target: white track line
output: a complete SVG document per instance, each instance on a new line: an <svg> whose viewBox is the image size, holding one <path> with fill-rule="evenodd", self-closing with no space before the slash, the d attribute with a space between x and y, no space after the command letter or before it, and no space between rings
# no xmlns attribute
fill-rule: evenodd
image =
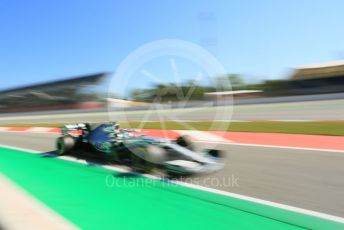
<svg viewBox="0 0 344 230"><path fill-rule="evenodd" d="M274 202L269 201L257 198L229 192L219 190L211 188L204 187L188 183L177 181L178 182L173 182L175 183L183 186L210 192L226 196L243 200L261 204L274 207L281 209L287 210L289 211L307 215L329 220L337 222L342 223L344 224L344 218L336 216L318 212L301 208Z"/></svg>
<svg viewBox="0 0 344 230"><path fill-rule="evenodd" d="M204 141L217 143L221 142L227 143L231 142L230 140L226 139L219 135L212 134L211 132L202 131L192 130L173 130L176 132L180 134L181 135L187 135L191 136L191 138L196 140L199 141Z"/></svg>
<svg viewBox="0 0 344 230"><path fill-rule="evenodd" d="M229 145L246 146L255 147L272 148L286 149L295 150L301 150L314 151L331 152L340 153L344 153L344 150L326 149L319 148L315 148L297 147L287 146L269 145L253 144L249 144L239 143L232 142L230 143L225 143Z"/></svg>
<svg viewBox="0 0 344 230"><path fill-rule="evenodd" d="M24 132L40 133L50 133L52 129L53 131L54 129L55 128L43 127L32 127L28 129Z"/></svg>
<svg viewBox="0 0 344 230"><path fill-rule="evenodd" d="M28 130L2 130L0 128L0 132L15 133L30 133L32 134L37 133L52 134L60 134L60 132L56 132L55 133L54 128L49 129L49 131L31 131L28 129L32 129L30 128L26 129Z"/></svg>
<svg viewBox="0 0 344 230"><path fill-rule="evenodd" d="M170 181L173 183L183 186L191 188L196 189L234 198L256 203L281 209L302 214L332 221L344 224L344 218L336 216L314 211L292 206L270 201L238 194L219 190L188 183L179 181ZM87 165L88 164L85 160L81 160L68 156L59 157L59 158L65 160L79 163ZM39 153L39 151L35 150L22 148L18 148L13 146L4 145L0 145L0 147L15 149L32 153ZM114 166L104 166L104 168L115 171L126 172L132 172L128 169ZM161 180L161 177L145 174L139 174L152 179Z"/></svg>
<svg viewBox="0 0 344 230"><path fill-rule="evenodd" d="M278 122L317 122L321 120L296 120L298 119L291 120L286 119L282 120L269 120L267 121Z"/></svg>
<svg viewBox="0 0 344 230"><path fill-rule="evenodd" d="M0 215L1 223L5 228L10 229L57 229L78 229L78 228L53 211L42 203L37 200L0 173L0 186L1 190L0 203Z"/></svg>

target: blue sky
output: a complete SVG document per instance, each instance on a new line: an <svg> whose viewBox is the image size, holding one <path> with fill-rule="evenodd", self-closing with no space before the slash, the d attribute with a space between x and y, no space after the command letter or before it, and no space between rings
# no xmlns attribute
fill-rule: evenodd
<svg viewBox="0 0 344 230"><path fill-rule="evenodd" d="M128 0L124 1L48 0L37 1L0 0L0 89L23 85L101 71L114 71L121 61L131 52L145 43L160 39L181 39L197 43L212 52L221 62L229 73L245 74L247 83L266 78L270 79L287 77L291 67L295 66L344 58L344 32L343 28L344 16L344 0L323 0L253 1L245 0L241 1L221 0L198 1L194 0L184 1L149 1L145 0L139 1ZM213 42L210 44L203 41L209 39Z"/></svg>

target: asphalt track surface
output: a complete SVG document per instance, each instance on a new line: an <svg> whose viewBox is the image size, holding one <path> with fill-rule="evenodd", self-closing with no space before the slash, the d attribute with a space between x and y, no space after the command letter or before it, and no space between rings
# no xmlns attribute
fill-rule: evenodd
<svg viewBox="0 0 344 230"><path fill-rule="evenodd" d="M109 114L105 111L71 111L63 113L60 111L55 114L50 113L46 114L10 114L1 114L0 119L0 123L30 123L53 122L102 122L111 120L122 121L148 121L171 120L189 121L220 120L245 120L249 121L264 120L290 120L294 121L325 120L343 120L344 108L344 99L336 100L309 101L299 102L273 103L248 105L235 105L233 109L233 113L231 113L232 108L227 106L195 108L169 109L160 109L152 108L151 110L127 111L116 111Z"/></svg>
<svg viewBox="0 0 344 230"><path fill-rule="evenodd" d="M217 147L225 151L226 159L226 167L221 171L211 175L205 176L201 176L188 179L187 182L194 183L203 186L244 195L320 212L337 216L344 217L344 166L344 153L329 152L323 151L311 151L283 148L243 146L228 144L222 144ZM11 133L0 133L0 144L36 150L44 152L50 152L54 150L54 141L57 135L53 134ZM206 147L208 143L200 143L198 147Z"/></svg>

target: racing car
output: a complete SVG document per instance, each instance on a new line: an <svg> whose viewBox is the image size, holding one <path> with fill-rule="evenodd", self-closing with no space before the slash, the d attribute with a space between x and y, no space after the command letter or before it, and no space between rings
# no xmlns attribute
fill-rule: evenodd
<svg viewBox="0 0 344 230"><path fill-rule="evenodd" d="M224 165L221 151L213 149L206 149L202 151L196 151L192 142L188 136L181 136L174 140L146 136L137 132L132 129L126 129L120 128L119 123L107 123L92 125L87 123L66 125L61 129L62 135L56 139L57 154L61 155L77 153L83 155L90 155L108 160L108 161L128 165L134 170L146 173L151 173L153 169L158 169L171 176L184 176L205 173L210 173L221 169Z"/></svg>

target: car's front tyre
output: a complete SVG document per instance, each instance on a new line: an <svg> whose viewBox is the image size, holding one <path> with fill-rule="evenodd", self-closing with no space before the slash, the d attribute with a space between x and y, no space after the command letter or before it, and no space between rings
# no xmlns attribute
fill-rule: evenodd
<svg viewBox="0 0 344 230"><path fill-rule="evenodd" d="M166 156L167 152L164 149L157 146L151 145L143 145L141 146L137 146L132 148L131 150L132 168L135 170L141 171L145 173L150 173L156 166L160 165L166 160Z"/></svg>
<svg viewBox="0 0 344 230"><path fill-rule="evenodd" d="M181 146L186 148L192 151L194 151L195 148L192 141L190 137L186 135L182 135L184 136L181 136L176 139L176 143Z"/></svg>

